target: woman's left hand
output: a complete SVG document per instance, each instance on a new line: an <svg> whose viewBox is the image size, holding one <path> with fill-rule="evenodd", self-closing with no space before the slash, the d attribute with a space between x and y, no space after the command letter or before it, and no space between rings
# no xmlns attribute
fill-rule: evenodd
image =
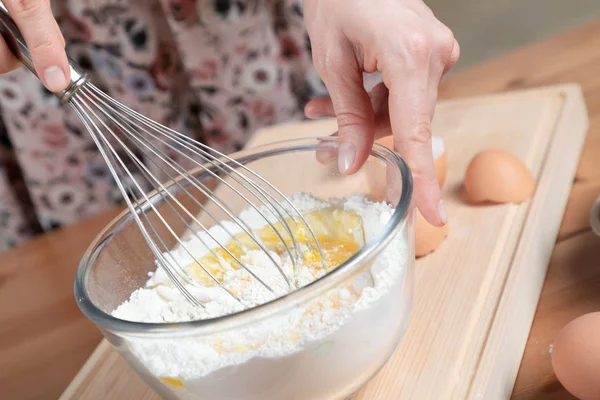
<svg viewBox="0 0 600 400"><path fill-rule="evenodd" d="M431 123L437 99L437 90L442 77L458 61L459 47L451 31L438 20L422 0L304 0L304 18L311 41L314 66L326 85L331 98L313 100L306 105L305 111L308 118L337 117L339 138L338 159L340 172L354 173L365 163L376 137L393 134L395 148L411 168L415 184L414 196L416 205L427 220L437 226L445 224L447 219L435 173L431 144ZM362 74L381 71L384 82L375 87L369 95L364 88Z"/></svg>

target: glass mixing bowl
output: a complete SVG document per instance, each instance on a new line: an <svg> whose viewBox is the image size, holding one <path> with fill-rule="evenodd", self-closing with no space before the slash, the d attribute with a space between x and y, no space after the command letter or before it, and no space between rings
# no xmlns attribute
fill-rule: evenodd
<svg viewBox="0 0 600 400"><path fill-rule="evenodd" d="M373 201L385 202L394 208L384 226L353 256L340 266L314 282L285 296L254 308L214 319L177 323L143 323L127 321L113 317L111 313L137 289L144 286L150 273L156 269L155 258L145 242L130 213L125 212L108 225L91 244L80 263L75 282L75 297L83 313L95 323L107 339L137 373L164 399L245 400L348 399L384 365L399 343L408 320L412 297L414 252L411 204L412 180L409 169L397 154L376 143L364 167L349 177L338 173L334 138L286 140L232 154L232 158L261 175L287 196L297 192L306 192L323 199L363 195ZM341 288L358 283L367 287L350 313L325 334L319 335L309 329L289 343L281 343L281 349L273 348L271 353L249 346L231 346L231 342L249 340L256 330L266 331L288 319L290 314L327 300ZM150 199L176 232L183 235L186 229L161 203L156 195ZM202 170L195 170L194 176L210 187L216 186L214 177ZM237 213L249 205L233 196L227 203ZM388 289L379 293L371 288L379 278ZM189 210L197 215L201 210L188 200ZM375 272L383 265L392 266L388 273ZM327 149L320 157L317 163L317 149ZM154 217L146 203L147 214ZM278 343L276 338L270 338L271 344ZM182 202L190 198L182 195Z"/></svg>

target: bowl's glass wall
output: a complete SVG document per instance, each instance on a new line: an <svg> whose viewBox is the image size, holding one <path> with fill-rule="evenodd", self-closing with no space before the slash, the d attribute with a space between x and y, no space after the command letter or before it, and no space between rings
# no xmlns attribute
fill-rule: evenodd
<svg viewBox="0 0 600 400"><path fill-rule="evenodd" d="M392 281L391 288L367 308L353 312L347 320L324 340L313 341L300 338L304 343L300 349L283 357L254 357L238 365L231 365L196 378L180 377L184 387L178 387L179 382L161 379L174 377L160 375L169 368L157 364L203 362L192 354L167 354L159 363L144 361L150 354L161 354L159 349L171 347L174 339L168 333L149 335L119 331L106 326L100 326L106 337L134 369L164 398L269 400L273 399L343 399L359 389L388 359L401 337L408 318L412 298L413 236L411 212L401 223L405 229L395 231L406 247L402 258L394 261L403 266L396 275L387 277ZM397 206L403 189L403 181L396 160L387 153L375 150L363 168L351 177L338 174L335 158L326 164L315 162L315 149L313 145L297 145L294 151L282 145L274 145L259 157L250 156L241 158L245 166L262 176L286 196L301 191L324 199L363 195L373 200ZM109 313L147 281L149 272L155 269L154 258L133 220L129 217L122 220L104 234L89 259L81 263L85 271L83 285L92 303L101 311ZM236 335L243 337L263 325L266 330L293 309L323 302L334 290L360 282L373 285L371 268L390 248L383 246L362 261L345 280L337 282L335 288L323 293L318 293L305 304L290 304L284 299L278 312L263 320L242 319L238 327L222 332L206 334L200 329L189 331L176 339L179 344L188 343L191 348L199 342L216 342ZM236 191L245 191L233 180L228 179L231 189L221 184L215 191L236 214L249 206ZM177 232L185 237L191 220L181 221L158 200L156 206ZM214 224L201 205L180 192L180 198L193 215L201 215L198 221L209 226ZM217 187L213 174L196 170L195 177L211 187ZM227 219L220 209L210 202L205 205L213 218ZM182 181L183 185L199 199L204 196ZM174 246L178 243L173 238L167 246ZM156 222L156 216L149 211L150 219ZM241 173L251 176L247 171L237 168ZM278 193L270 189L273 196L278 197ZM240 349L240 353L246 353L249 349ZM172 324L174 333L178 328ZM393 239L388 245L396 243Z"/></svg>

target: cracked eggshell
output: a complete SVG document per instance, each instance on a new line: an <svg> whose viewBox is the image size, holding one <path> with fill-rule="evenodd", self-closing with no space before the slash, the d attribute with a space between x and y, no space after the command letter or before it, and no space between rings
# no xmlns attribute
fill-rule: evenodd
<svg viewBox="0 0 600 400"><path fill-rule="evenodd" d="M488 202L495 203L520 203L530 199L535 191L535 181L531 172L521 160L512 154L502 150L490 149L476 154L467 167L464 182L465 193L468 201L475 204Z"/></svg>

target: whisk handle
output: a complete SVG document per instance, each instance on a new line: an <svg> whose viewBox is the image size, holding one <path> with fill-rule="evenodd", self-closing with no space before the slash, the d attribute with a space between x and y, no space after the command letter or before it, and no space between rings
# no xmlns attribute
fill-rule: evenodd
<svg viewBox="0 0 600 400"><path fill-rule="evenodd" d="M20 31L12 18L3 4L0 0L0 33L4 39L8 47L20 62L36 76L39 78L35 70L31 53ZM63 104L68 103L71 98L77 91L81 87L89 80L88 76L78 64L69 57L70 75L70 82L68 88L55 94Z"/></svg>

